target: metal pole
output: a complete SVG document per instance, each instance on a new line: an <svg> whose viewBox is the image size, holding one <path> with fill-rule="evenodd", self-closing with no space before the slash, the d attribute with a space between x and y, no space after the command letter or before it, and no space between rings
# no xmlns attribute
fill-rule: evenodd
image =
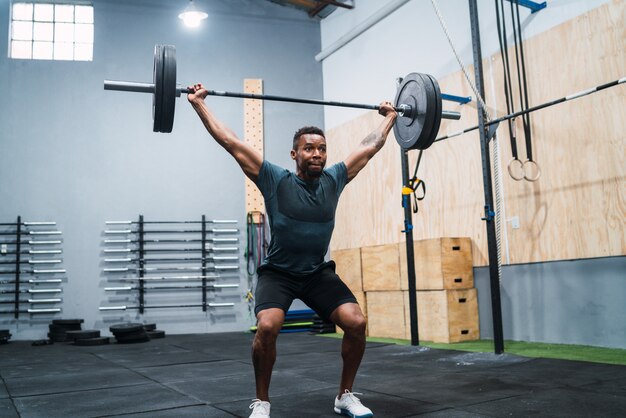
<svg viewBox="0 0 626 418"><path fill-rule="evenodd" d="M139 259L139 276L141 279L144 275L144 262L145 264L144 255L144 222L143 215L139 215L138 228ZM144 312L144 284L143 280L139 280L139 311L142 315Z"/></svg>
<svg viewBox="0 0 626 418"><path fill-rule="evenodd" d="M17 216L16 233L16 252L15 267L16 265L15 274L15 298L14 302L15 311L14 315L15 319L19 319L20 307L20 301L19 297L20 289L20 264L21 242L21 216Z"/></svg>
<svg viewBox="0 0 626 418"><path fill-rule="evenodd" d="M419 345L418 319L417 312L416 285L413 235L411 203L410 195L412 191L409 187L409 171L408 154L407 150L401 149L402 178L403 180L402 199L402 205L404 209L404 231L406 239L407 265L408 278L409 306L411 337L411 345Z"/></svg>
<svg viewBox="0 0 626 418"><path fill-rule="evenodd" d="M494 340L494 352L501 355L504 351L502 317L500 291L500 277L498 269L498 258L495 223L493 210L494 206L493 199L491 167L489 148L489 140L487 136L485 116L482 108L479 103L478 114L482 164L485 208L485 217L487 234L492 312ZM475 74L475 82L480 95L484 98L484 85L479 23L477 5L476 0L469 0L469 6Z"/></svg>

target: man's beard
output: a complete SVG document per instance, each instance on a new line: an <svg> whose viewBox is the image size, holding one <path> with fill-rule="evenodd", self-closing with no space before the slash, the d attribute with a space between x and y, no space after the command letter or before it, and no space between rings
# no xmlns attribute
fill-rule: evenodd
<svg viewBox="0 0 626 418"><path fill-rule="evenodd" d="M324 167L324 165L321 165L319 171L310 169L310 166L307 166L306 172L307 176L312 177L320 177L323 171Z"/></svg>

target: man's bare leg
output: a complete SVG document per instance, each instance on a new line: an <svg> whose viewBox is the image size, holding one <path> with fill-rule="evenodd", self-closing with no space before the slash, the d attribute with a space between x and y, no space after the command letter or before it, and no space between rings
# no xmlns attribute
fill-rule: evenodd
<svg viewBox="0 0 626 418"><path fill-rule="evenodd" d="M364 316L358 304L352 303L346 303L338 307L331 315L331 320L343 330L344 334L341 351L343 360L343 365L339 391L339 397L347 390L352 392L352 387L359 367L364 354L366 341L365 337L366 321Z"/></svg>
<svg viewBox="0 0 626 418"><path fill-rule="evenodd" d="M283 310L279 308L269 308L259 312L257 316L257 331L252 346L252 358L255 372L256 390L256 397L263 401L269 401L269 389L273 367L276 359L276 341L285 318L285 314Z"/></svg>

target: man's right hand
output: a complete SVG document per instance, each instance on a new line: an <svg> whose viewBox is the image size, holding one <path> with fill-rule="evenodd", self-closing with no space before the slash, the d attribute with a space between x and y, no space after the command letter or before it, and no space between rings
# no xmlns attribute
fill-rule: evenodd
<svg viewBox="0 0 626 418"><path fill-rule="evenodd" d="M200 101L204 101L208 94L208 92L201 83L199 83L187 87L188 91L187 97L189 102L192 103Z"/></svg>

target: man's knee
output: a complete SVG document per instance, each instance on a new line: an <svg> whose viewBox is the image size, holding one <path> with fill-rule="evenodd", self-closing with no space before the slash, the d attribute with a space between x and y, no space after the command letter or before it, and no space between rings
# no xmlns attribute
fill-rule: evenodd
<svg viewBox="0 0 626 418"><path fill-rule="evenodd" d="M334 321L346 334L357 335L364 335L366 328L366 320L358 304L351 303L342 305L333 313Z"/></svg>
<svg viewBox="0 0 626 418"><path fill-rule="evenodd" d="M278 308L271 308L260 311L257 315L257 324L256 339L260 339L264 341L270 341L276 339L282 327L284 320L284 312Z"/></svg>

